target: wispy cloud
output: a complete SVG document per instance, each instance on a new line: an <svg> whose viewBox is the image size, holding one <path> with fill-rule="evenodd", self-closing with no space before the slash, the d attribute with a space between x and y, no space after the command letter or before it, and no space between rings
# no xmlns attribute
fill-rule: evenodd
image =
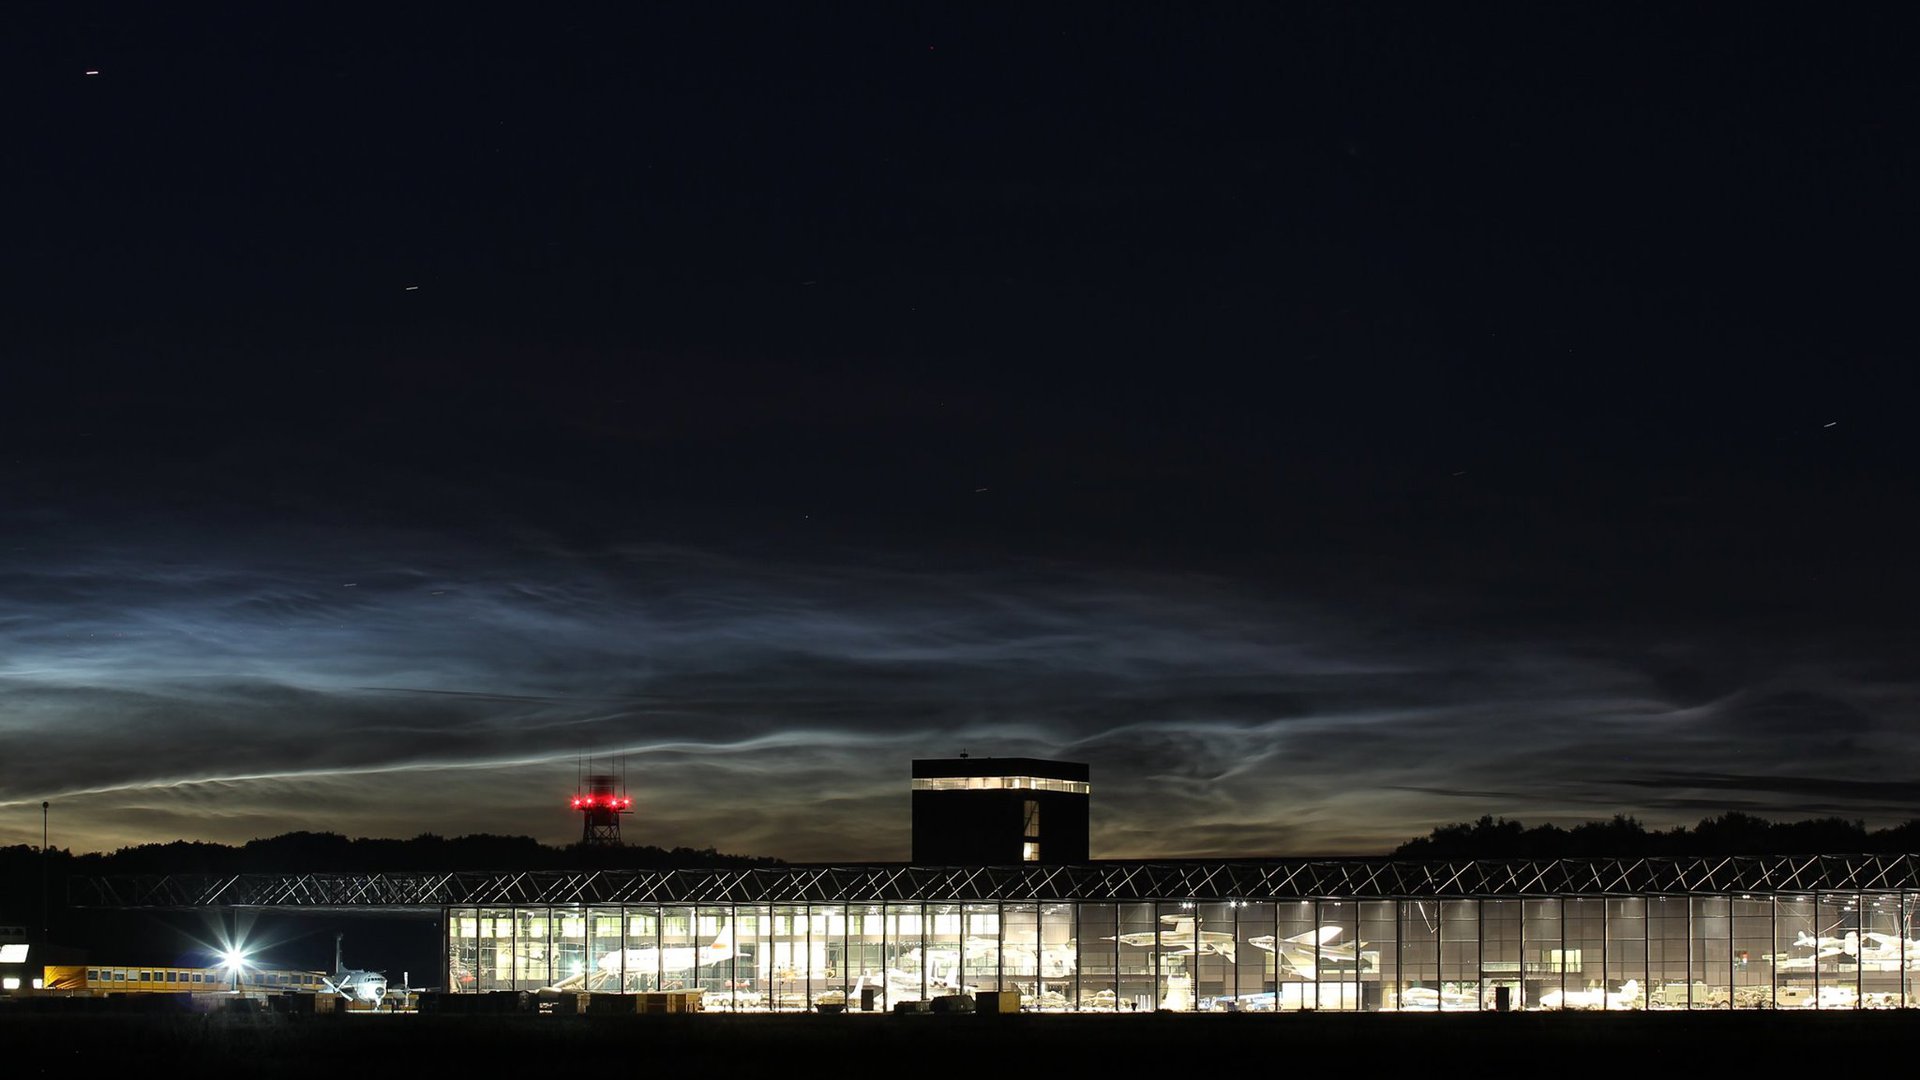
<svg viewBox="0 0 1920 1080"><path fill-rule="evenodd" d="M1444 636L1403 635L1380 619L1381 604L1343 612L1215 576L1131 573L1063 563L915 564L879 557L779 561L662 545L524 545L513 554L399 533L376 541L359 532L213 551L149 543L136 552L106 544L12 562L0 576L0 728L12 737L0 774L0 840L31 833L33 803L54 798L70 843L109 845L187 835L231 841L286 828L342 828L374 834L513 832L560 843L573 835L563 801L582 755L623 755L638 803L634 839L802 859L905 858L909 760L960 753L1065 757L1094 764L1096 852L1113 856L1382 849L1443 822L1491 813L1540 821L1620 811L1690 812L1725 790L1749 810L1893 812L1916 788L1889 770L1914 741L1888 713L1911 688L1801 659L1750 682L1707 681L1719 694L1675 693L1671 665L1599 636L1536 639L1469 627ZM1851 779L1821 782L1711 766L1784 751L1803 769Z"/></svg>

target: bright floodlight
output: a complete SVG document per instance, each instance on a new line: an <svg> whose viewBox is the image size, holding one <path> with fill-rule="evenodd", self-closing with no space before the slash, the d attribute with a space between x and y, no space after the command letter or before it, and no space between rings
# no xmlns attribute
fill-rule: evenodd
<svg viewBox="0 0 1920 1080"><path fill-rule="evenodd" d="M235 948L228 950L222 954L223 965L229 969L238 969L244 966L247 958L245 953L239 949Z"/></svg>

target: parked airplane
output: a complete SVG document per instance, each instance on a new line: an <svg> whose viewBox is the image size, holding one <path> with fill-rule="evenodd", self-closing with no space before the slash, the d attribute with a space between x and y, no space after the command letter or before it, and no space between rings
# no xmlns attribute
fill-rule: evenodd
<svg viewBox="0 0 1920 1080"><path fill-rule="evenodd" d="M1439 988L1420 986L1410 986L1401 991L1399 1009L1405 1011L1475 1010L1482 1004L1473 992L1460 989L1451 983Z"/></svg>
<svg viewBox="0 0 1920 1080"><path fill-rule="evenodd" d="M344 934L336 933L336 944L335 968L332 976L321 975L322 981L330 992L336 993L348 1001L367 1003L378 1009L388 995L388 982L384 973L362 969L346 969L343 964L341 943Z"/></svg>
<svg viewBox="0 0 1920 1080"><path fill-rule="evenodd" d="M695 968L722 963L732 958L736 951L733 926L730 921L723 925L717 936L708 945L658 948L649 946L611 951L601 956L592 969L580 971L559 980L545 989L560 991L575 989L598 989L611 982L617 986L623 978L630 987L641 978L659 977L664 978L691 973Z"/></svg>
<svg viewBox="0 0 1920 1080"><path fill-rule="evenodd" d="M1195 916L1171 914L1161 916L1160 921L1171 924L1171 929L1123 934L1103 939L1116 941L1136 947L1158 947L1164 955L1221 955L1231 962L1235 957L1235 939L1231 932L1198 930Z"/></svg>
<svg viewBox="0 0 1920 1080"><path fill-rule="evenodd" d="M1248 938L1248 944L1275 954L1285 967L1304 979L1315 979L1318 964L1321 960L1349 963L1355 962L1360 956L1359 951L1367 942L1340 944L1332 943L1343 932L1339 926L1322 926L1316 930L1277 939L1271 934Z"/></svg>
<svg viewBox="0 0 1920 1080"><path fill-rule="evenodd" d="M1538 1004L1541 1009L1600 1009L1617 1010L1638 1008L1641 994L1638 980L1628 979L1623 982L1618 991L1610 991L1597 987L1581 990L1568 990L1564 992L1556 988L1542 994Z"/></svg>

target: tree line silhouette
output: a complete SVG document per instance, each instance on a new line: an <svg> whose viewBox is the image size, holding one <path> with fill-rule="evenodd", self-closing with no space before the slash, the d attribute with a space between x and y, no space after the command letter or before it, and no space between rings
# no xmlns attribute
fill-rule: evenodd
<svg viewBox="0 0 1920 1080"><path fill-rule="evenodd" d="M1391 851L1392 858L1418 860L1595 858L1615 857L1850 854L1888 854L1920 851L1920 819L1871 831L1863 823L1834 817L1775 823L1739 812L1728 812L1690 827L1680 826L1666 830L1649 830L1630 815L1618 815L1607 821L1593 821L1566 828L1550 824L1531 826L1493 816L1437 827L1427 836L1410 840Z"/></svg>

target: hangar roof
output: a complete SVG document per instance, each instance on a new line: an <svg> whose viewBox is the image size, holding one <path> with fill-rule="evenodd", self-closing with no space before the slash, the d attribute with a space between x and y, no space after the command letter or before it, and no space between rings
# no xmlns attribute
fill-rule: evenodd
<svg viewBox="0 0 1920 1080"><path fill-rule="evenodd" d="M1885 854L1414 862L1387 860L1100 861L1066 866L934 867L907 864L815 865L728 869L116 876L76 879L70 887L70 904L95 908L267 907L276 909L427 911L457 905L679 904L1190 900L1194 902L1474 897L1629 896L1660 894L1814 893L1920 889L1920 854Z"/></svg>

